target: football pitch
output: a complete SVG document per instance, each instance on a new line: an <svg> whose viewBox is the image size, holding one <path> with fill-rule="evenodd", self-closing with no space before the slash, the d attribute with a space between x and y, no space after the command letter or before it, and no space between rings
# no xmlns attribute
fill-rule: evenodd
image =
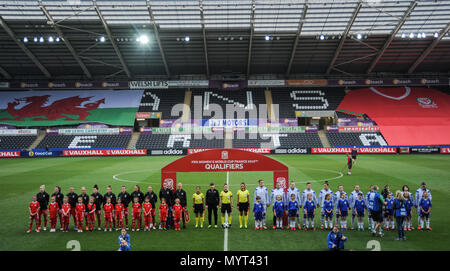
<svg viewBox="0 0 450 271"><path fill-rule="evenodd" d="M132 193L134 184L139 184L145 194L148 185L153 185L158 194L160 187L160 168L180 157L166 157L148 156L142 157L36 158L32 159L0 159L0 180L1 192L0 205L2 209L0 228L0 250L49 250L68 251L67 245L70 240L75 240L80 243L82 251L106 251L117 250L118 246L117 242L118 232L88 232L78 233L74 231L72 218L69 233L49 233L47 224L47 231L26 233L29 221L28 214L28 206L32 196L38 192L40 185L45 184L47 192L51 195L55 186L61 186L63 194L67 194L69 186L74 186L77 194L83 185L91 195L93 184L99 184L101 194L106 193L106 188L110 183L116 196L120 191L120 186L127 185L127 192ZM393 193L405 184L409 186L413 194L423 180L433 195L433 208L431 214L431 222L432 232L411 231L406 233L407 241L395 242L396 232L386 230L383 238L371 236L367 229L367 218L364 232L350 231L343 232L348 238L346 249L359 251L372 250L366 246L370 240L380 241L380 250L447 250L450 238L450 217L448 213L448 201L450 197L450 156L442 155L360 155L354 168L352 176L341 174L347 158L343 155L275 155L271 157L289 166L290 179L296 181L296 185L302 192L307 181L311 181L313 189L318 193L323 187L324 180L328 180L331 189L335 192L339 184L344 185L344 190L349 194L353 188L358 183L365 194L371 184L380 186L380 190L388 183ZM194 220L192 206L192 196L196 185L200 185L203 192L207 190L210 182L216 182L216 187L220 192L226 180L226 173L179 173L177 181L183 183L183 189L188 193L188 206L191 216L191 221L183 231L164 231L156 230L149 232L130 232L132 250L224 251L224 245L230 251L243 250L251 251L260 250L327 250L326 237L329 231L303 231L271 230L255 231L252 211L249 213L249 229L239 229L239 217L236 209L232 211L233 226L228 232L226 237L223 228L207 229L207 217L205 217L205 229L194 229ZM273 187L272 172L230 172L229 181L235 204L237 191L241 182L245 182L253 200L253 193L259 179L263 179L269 190ZM270 207L267 216L267 225L272 228L272 212ZM320 226L320 211L316 210L315 226ZM417 228L417 218L414 208L413 225Z"/></svg>

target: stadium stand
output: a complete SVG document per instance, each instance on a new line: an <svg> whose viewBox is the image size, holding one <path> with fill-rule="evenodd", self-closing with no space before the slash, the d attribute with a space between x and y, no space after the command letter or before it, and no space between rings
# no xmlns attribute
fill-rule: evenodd
<svg viewBox="0 0 450 271"><path fill-rule="evenodd" d="M136 149L154 149L158 150L169 149L177 149L200 148L224 148L224 139L217 139L209 140L205 138L201 139L195 139L193 134L141 134L136 144Z"/></svg>
<svg viewBox="0 0 450 271"><path fill-rule="evenodd" d="M336 146L384 146L388 145L383 136L379 133L346 133L330 132L325 134L326 135L331 145L335 147Z"/></svg>
<svg viewBox="0 0 450 271"><path fill-rule="evenodd" d="M314 111L323 110L328 110L332 111L336 109L346 93L341 89L329 89L325 88L307 89L290 89L290 90L279 88L271 89L273 104L279 104L279 118L291 118L295 117L295 111L301 111L310 110Z"/></svg>
<svg viewBox="0 0 450 271"><path fill-rule="evenodd" d="M253 148L270 147L271 149L282 148L317 147L323 147L319 137L316 133L280 133L278 134L274 133L272 134L268 133L266 134L261 134L255 139L249 139L251 134L246 134L244 139L239 139L236 135L233 141L233 148ZM265 142L266 146L261 145Z"/></svg>
<svg viewBox="0 0 450 271"><path fill-rule="evenodd" d="M130 139L131 139L132 134L121 134L119 135L46 135L37 148L40 149L45 149L46 147L54 149L77 149L100 148L126 148Z"/></svg>
<svg viewBox="0 0 450 271"><path fill-rule="evenodd" d="M221 106L224 114L224 118L226 118L226 104L233 104L241 108L248 109L252 109L253 107L248 105L252 104L257 105L263 103L265 104L265 100L264 91L260 90L249 90L249 89L241 91L219 90L197 90L192 90L191 111L191 117L194 118L194 111L192 110L195 96L202 96L203 110L207 109L205 105L213 103ZM205 119L210 117L202 117ZM246 117L248 118L248 113Z"/></svg>
<svg viewBox="0 0 450 271"><path fill-rule="evenodd" d="M0 149L26 149L30 147L35 140L36 140L37 136L33 135L22 136L18 136L14 135L15 136L0 136Z"/></svg>
<svg viewBox="0 0 450 271"><path fill-rule="evenodd" d="M140 106L138 112L161 112L162 116L160 117L163 119L176 119L180 116L171 116L171 112L172 108L175 104L179 104L184 102L185 90L175 89L168 89L166 90L148 90L144 92L142 98Z"/></svg>

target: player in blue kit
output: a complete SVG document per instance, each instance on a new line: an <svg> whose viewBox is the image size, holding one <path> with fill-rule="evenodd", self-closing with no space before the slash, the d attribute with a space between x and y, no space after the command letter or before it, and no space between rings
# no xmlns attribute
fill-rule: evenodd
<svg viewBox="0 0 450 271"><path fill-rule="evenodd" d="M357 217L358 223L358 231L364 231L364 220L363 220L365 215L366 205L365 201L363 198L363 193L359 193L358 195L358 199L355 200L353 207L353 209Z"/></svg>
<svg viewBox="0 0 450 271"><path fill-rule="evenodd" d="M261 201L261 197L259 196L256 197L256 202L254 203L253 214L254 212L255 224L255 230L262 230L263 228L263 218L265 210L264 204Z"/></svg>
<svg viewBox="0 0 450 271"><path fill-rule="evenodd" d="M342 231L343 230L347 230L347 219L349 207L349 202L344 193L341 193L340 199L338 200L337 207L341 219L340 223Z"/></svg>
<svg viewBox="0 0 450 271"><path fill-rule="evenodd" d="M407 215L404 222L404 230L410 231L413 229L411 223L412 209L414 205L414 201L412 198L412 194L407 191L404 191L403 194L405 200L405 204Z"/></svg>
<svg viewBox="0 0 450 271"><path fill-rule="evenodd" d="M276 229L283 229L283 218L284 208L284 204L282 201L282 197L281 195L277 195L276 198L276 200L273 205L273 212L276 218Z"/></svg>
<svg viewBox="0 0 450 271"><path fill-rule="evenodd" d="M299 205L297 199L296 201L296 196L295 194L291 194L291 198L287 206L288 207L289 223L289 227L291 231L295 231L296 229L296 224L295 226L296 220L296 219L298 216Z"/></svg>
<svg viewBox="0 0 450 271"><path fill-rule="evenodd" d="M390 230L394 230L395 228L394 223L394 219L393 214L394 216L393 204L394 200L391 192L389 192L386 199L385 198L386 203L385 214L385 222L384 229Z"/></svg>
<svg viewBox="0 0 450 271"><path fill-rule="evenodd" d="M432 230L430 226L430 214L432 206L431 200L429 197L428 192L423 192L423 198L419 200L420 216L420 226L423 231L424 227L423 229L424 223L424 219L426 222L426 230L430 231Z"/></svg>
<svg viewBox="0 0 450 271"><path fill-rule="evenodd" d="M306 202L304 204L304 213L306 217L306 224L304 228L305 230L312 229L314 232L315 230L314 219L316 206L315 202L313 199L313 195L308 193ZM310 229L310 224L311 224L311 228Z"/></svg>
<svg viewBox="0 0 450 271"><path fill-rule="evenodd" d="M331 230L333 227L333 201L331 198L331 194L326 194L325 198L322 205L324 216L325 229L328 229L328 223L329 225Z"/></svg>

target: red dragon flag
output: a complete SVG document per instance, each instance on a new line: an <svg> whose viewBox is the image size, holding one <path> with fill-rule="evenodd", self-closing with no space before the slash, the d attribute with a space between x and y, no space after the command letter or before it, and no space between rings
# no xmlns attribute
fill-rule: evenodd
<svg viewBox="0 0 450 271"><path fill-rule="evenodd" d="M85 122L98 122L112 125L133 126L135 115L138 110L143 91L141 90L127 90L117 91L95 90L93 91L34 91L12 92L0 92L0 123L18 126L45 126L68 125L77 124Z"/></svg>

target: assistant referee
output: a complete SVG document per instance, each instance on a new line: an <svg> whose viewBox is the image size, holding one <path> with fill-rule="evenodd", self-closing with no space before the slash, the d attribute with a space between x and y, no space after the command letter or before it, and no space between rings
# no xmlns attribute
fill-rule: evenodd
<svg viewBox="0 0 450 271"><path fill-rule="evenodd" d="M240 214L239 217L240 228L242 229L243 228L242 219L243 221L243 216L245 216L244 225L245 228L247 228L248 220L249 200L250 194L248 190L247 191L246 186L244 182L242 182L240 186L240 190L238 190L237 195L237 207Z"/></svg>
<svg viewBox="0 0 450 271"><path fill-rule="evenodd" d="M227 213L228 219L228 227L232 228L231 227L231 212L233 207L232 202L232 192L228 190L228 186L226 183L224 186L224 191L220 192L220 200L219 205L221 209L222 216L221 221L222 219L222 228L225 228L225 213Z"/></svg>

